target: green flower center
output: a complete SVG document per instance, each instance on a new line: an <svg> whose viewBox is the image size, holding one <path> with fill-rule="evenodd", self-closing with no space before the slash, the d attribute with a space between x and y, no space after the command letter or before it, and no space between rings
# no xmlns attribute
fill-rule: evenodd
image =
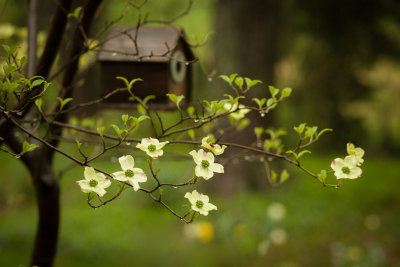
<svg viewBox="0 0 400 267"><path fill-rule="evenodd" d="M89 182L89 185L92 187L94 187L98 185L98 181L93 179L92 178Z"/></svg>
<svg viewBox="0 0 400 267"><path fill-rule="evenodd" d="M204 204L201 200L197 200L196 203L196 207L200 209L201 208L205 205Z"/></svg>
<svg viewBox="0 0 400 267"><path fill-rule="evenodd" d="M350 169L348 167L344 167L343 166L342 171L344 174L349 174L350 173Z"/></svg>
<svg viewBox="0 0 400 267"><path fill-rule="evenodd" d="M210 165L210 163L206 160L202 160L201 165L203 168L208 168Z"/></svg>
<svg viewBox="0 0 400 267"><path fill-rule="evenodd" d="M148 149L151 153L152 152L156 151L156 146L152 144L148 146Z"/></svg>
<svg viewBox="0 0 400 267"><path fill-rule="evenodd" d="M134 172L131 170L129 169L125 171L125 176L130 178L134 176Z"/></svg>

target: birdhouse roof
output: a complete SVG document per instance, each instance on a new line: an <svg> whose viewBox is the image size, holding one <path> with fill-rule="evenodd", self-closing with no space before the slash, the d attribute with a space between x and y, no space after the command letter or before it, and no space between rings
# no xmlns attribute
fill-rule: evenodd
<svg viewBox="0 0 400 267"><path fill-rule="evenodd" d="M194 57L187 43L184 38L184 34L182 28L174 26L155 27L149 26L142 26L137 29L136 27L116 26L110 32L98 55L98 61L137 61L141 57L141 62L167 62L171 60L167 57L162 55L170 56L171 52L181 43L182 43L185 54L187 60L192 60ZM136 39L136 46L135 43L135 37Z"/></svg>

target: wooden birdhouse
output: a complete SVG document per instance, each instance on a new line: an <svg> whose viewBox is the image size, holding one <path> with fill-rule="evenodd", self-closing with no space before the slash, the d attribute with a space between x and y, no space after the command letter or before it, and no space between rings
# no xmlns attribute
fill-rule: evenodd
<svg viewBox="0 0 400 267"><path fill-rule="evenodd" d="M192 66L188 63L194 59L193 54L184 38L183 30L178 27L169 26L159 27L141 26L137 31L135 27L125 27L119 26L112 29L98 56L98 61L100 64L101 78L101 83L103 95L117 88L125 87L124 83L115 77L122 76L129 80L137 78L143 79L143 81L135 83L132 89L133 94L143 99L146 95L155 95L156 99L151 102L150 107L157 109L163 109L175 105L168 100L167 93L172 93L178 95L185 95L184 101L188 102L190 95L192 83ZM135 105L128 101L130 94L126 92L120 92L106 100L103 106L110 108L133 108Z"/></svg>

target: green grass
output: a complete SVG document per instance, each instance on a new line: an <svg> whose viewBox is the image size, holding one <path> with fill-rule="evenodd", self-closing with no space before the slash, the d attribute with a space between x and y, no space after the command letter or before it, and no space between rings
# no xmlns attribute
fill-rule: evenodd
<svg viewBox="0 0 400 267"><path fill-rule="evenodd" d="M399 210L400 197L397 186L400 167L395 159L367 159L363 167L363 177L353 181L346 181L340 189L324 188L315 180L294 170L292 177L286 184L276 188L267 187L255 191L242 189L229 198L215 194L214 182L222 176L217 176L208 181L209 187L203 187L201 182L199 191L209 194L212 203L218 205L218 210L205 217L199 217L197 221L206 221L212 224L214 231L213 239L205 244L191 234L191 228L181 222L142 193L127 190L119 199L95 211L86 205L86 197L75 184L75 180L82 179L82 167L71 168L62 179L62 221L56 266L264 266L400 266L400 256L396 253L400 248ZM29 179L25 177L26 173L17 160L12 159L1 153L2 173L0 177L0 266L15 266L28 263L36 222L36 210ZM173 181L182 176L190 176L190 162L163 162L161 174L162 179ZM167 192L170 205L179 210L186 201L182 196L192 188L172 189ZM275 202L282 203L287 211L282 221L273 221L267 214L268 207ZM317 171L322 166L329 166L330 159L322 157L308 159L304 164ZM275 244L271 241L271 232L281 229L286 233L286 242ZM116 167L109 163L101 166L113 172ZM368 218L376 223L373 228L365 226ZM265 179L261 168L258 179ZM57 165L61 165L61 159L57 158Z"/></svg>

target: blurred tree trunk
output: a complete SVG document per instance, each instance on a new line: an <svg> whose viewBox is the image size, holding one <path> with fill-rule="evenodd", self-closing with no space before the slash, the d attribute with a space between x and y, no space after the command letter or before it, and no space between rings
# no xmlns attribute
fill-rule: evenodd
<svg viewBox="0 0 400 267"><path fill-rule="evenodd" d="M56 252L59 228L60 210L60 194L59 181L54 176L52 162L54 151L47 147L39 148L35 154L35 158L29 167L32 176L38 204L39 220L35 240L33 252L31 258L31 267L36 265L41 267L52 266ZM41 163L37 164L37 159L41 159Z"/></svg>
<svg viewBox="0 0 400 267"><path fill-rule="evenodd" d="M254 79L260 79L265 83L261 86L257 86L252 89L250 98L256 96L265 96L268 91L266 87L273 84L274 78L274 66L278 59L280 16L282 5L280 0L254 0L250 1L236 0L219 0L217 5L216 24L217 35L216 36L216 53L218 68L224 74L237 73L241 76L245 76ZM237 165L230 164L226 171L227 182L221 181L225 185L218 187L224 189L228 195L245 184L249 185L253 189L259 188L260 184L265 184L266 178L265 174L261 167L254 169L254 164L235 164ZM233 140L248 141L245 145L249 145L255 138L253 130L254 126L262 126L267 129L273 120L271 116L274 113L267 114L266 118L262 118L257 114L253 113L250 117L252 124L243 131L234 137Z"/></svg>

